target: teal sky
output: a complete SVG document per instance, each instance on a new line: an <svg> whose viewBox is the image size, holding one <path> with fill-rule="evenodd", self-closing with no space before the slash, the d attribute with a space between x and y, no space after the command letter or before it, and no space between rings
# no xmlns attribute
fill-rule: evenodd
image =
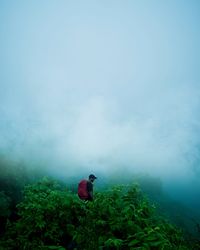
<svg viewBox="0 0 200 250"><path fill-rule="evenodd" d="M152 172L159 175L170 176L180 175L186 177L199 173L200 127L200 48L200 2L179 0L159 1L50 1L8 1L0 0L0 7L0 146L1 154L16 159L31 160L46 164L51 168L55 166L65 172L71 165L75 170L80 166L86 169L108 171L125 166L134 170Z"/></svg>

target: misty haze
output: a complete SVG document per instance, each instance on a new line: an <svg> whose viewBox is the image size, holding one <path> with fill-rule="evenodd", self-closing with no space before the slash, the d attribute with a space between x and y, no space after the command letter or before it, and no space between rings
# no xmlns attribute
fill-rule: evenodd
<svg viewBox="0 0 200 250"><path fill-rule="evenodd" d="M27 242L10 234L8 220L15 228L15 223L21 223L23 216L18 210L25 200L24 191L28 185L47 185L38 183L52 180L60 183L65 193L70 190L75 197L78 182L93 173L98 177L94 184L94 201L89 209L95 209L99 196L115 185L138 185L142 193L156 206L156 211L181 229L188 245L178 249L199 249L200 245L200 112L200 40L199 19L200 1L130 1L23 1L4 1L0 3L0 183L0 200L1 206L0 215L1 231L0 248L5 249L89 249L95 249L94 245L86 247L77 235L79 231L69 235L67 240L43 240L40 247L38 242L36 247L30 238L26 238ZM172 242L154 245L144 245L135 238L125 247L125 238L114 233L105 240L105 247L98 242L98 249L175 249ZM15 237L15 248L10 242L5 248L9 238Z"/></svg>

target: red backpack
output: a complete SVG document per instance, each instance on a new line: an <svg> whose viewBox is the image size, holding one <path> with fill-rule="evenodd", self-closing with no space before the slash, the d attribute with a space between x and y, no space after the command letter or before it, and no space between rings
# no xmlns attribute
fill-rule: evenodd
<svg viewBox="0 0 200 250"><path fill-rule="evenodd" d="M79 198L83 200L87 200L89 196L88 197L87 184L87 180L82 180L78 185L78 194Z"/></svg>

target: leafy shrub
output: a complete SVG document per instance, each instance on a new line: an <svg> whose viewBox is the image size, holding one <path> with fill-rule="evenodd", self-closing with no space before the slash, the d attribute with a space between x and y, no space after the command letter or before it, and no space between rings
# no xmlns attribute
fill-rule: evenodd
<svg viewBox="0 0 200 250"><path fill-rule="evenodd" d="M18 206L18 213L20 217L18 221L14 223L8 224L7 232L3 241L1 242L2 248L6 246L6 249L53 249L57 250L70 249L92 250L97 249L172 249L187 249L184 243L181 232L171 224L156 216L153 206L149 204L147 200L136 185L126 186L118 186L104 192L96 194L94 202L84 202L78 199L77 195L62 189L57 183L44 177L42 181L25 187L24 194L24 199Z"/></svg>
<svg viewBox="0 0 200 250"><path fill-rule="evenodd" d="M79 201L77 197L76 199L71 193L62 191L57 183L46 178L43 179L43 180L35 184L26 186L24 192L24 200L17 206L18 208L20 219L15 223L11 225L8 225L7 238L9 237L14 240L9 240L9 245L12 247L16 246L20 249L38 249L38 247L41 247L54 244L57 245L61 244L61 243L65 237L69 242L72 237L71 230L77 222L76 216L74 214L73 208L75 205L78 209L80 206L78 205Z"/></svg>
<svg viewBox="0 0 200 250"><path fill-rule="evenodd" d="M0 217L8 217L10 214L11 213L10 208L10 202L11 202L10 198L6 195L4 191L1 191L0 194Z"/></svg>
<svg viewBox="0 0 200 250"><path fill-rule="evenodd" d="M74 238L83 249L160 249L178 249L179 244L184 249L182 236L180 231L173 226L161 219L156 218L154 212L154 208L148 204L147 200L145 199L137 186L122 187L116 187L109 192L97 194L94 202L87 204L87 212L85 216L81 218L80 225L75 233Z"/></svg>
<svg viewBox="0 0 200 250"><path fill-rule="evenodd" d="M11 213L10 205L11 203L11 199L6 195L4 191L1 191L0 194L0 235L4 232L5 228L6 222Z"/></svg>

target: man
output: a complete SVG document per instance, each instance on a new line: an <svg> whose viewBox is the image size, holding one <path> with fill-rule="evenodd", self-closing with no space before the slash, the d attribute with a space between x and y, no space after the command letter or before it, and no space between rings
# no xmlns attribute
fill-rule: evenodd
<svg viewBox="0 0 200 250"><path fill-rule="evenodd" d="M92 201L93 199L93 183L97 177L95 175L91 174L90 173L88 180L81 180L79 184L78 185L78 194L79 198L86 201L87 200Z"/></svg>

